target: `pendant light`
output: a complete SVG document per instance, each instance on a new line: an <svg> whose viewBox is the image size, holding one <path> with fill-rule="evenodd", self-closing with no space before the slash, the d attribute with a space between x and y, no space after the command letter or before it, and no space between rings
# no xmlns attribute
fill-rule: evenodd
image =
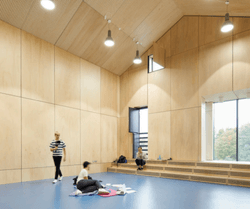
<svg viewBox="0 0 250 209"><path fill-rule="evenodd" d="M53 10L55 7L55 5L54 0L41 0L41 4L45 9L49 10Z"/></svg>
<svg viewBox="0 0 250 209"><path fill-rule="evenodd" d="M229 0L226 0L225 4L227 5L227 12L225 16L225 21L222 26L221 29L222 32L227 33L225 32L230 32L234 27L233 23L229 20L229 15L228 10Z"/></svg>
<svg viewBox="0 0 250 209"><path fill-rule="evenodd" d="M142 62L142 61L139 55L139 49L138 48L139 42L135 43L137 44L136 56L133 61L134 64L141 64Z"/></svg>
<svg viewBox="0 0 250 209"><path fill-rule="evenodd" d="M108 28L109 28L108 32L108 36L105 41L104 44L109 47L115 46L113 45L115 44L111 36L111 31L109 27L109 25L111 22L111 20L108 20Z"/></svg>

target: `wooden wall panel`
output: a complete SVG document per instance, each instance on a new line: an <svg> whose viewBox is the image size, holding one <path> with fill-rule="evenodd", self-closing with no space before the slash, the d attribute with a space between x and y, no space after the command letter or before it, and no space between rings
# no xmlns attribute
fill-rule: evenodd
<svg viewBox="0 0 250 209"><path fill-rule="evenodd" d="M20 30L8 24L1 21L0 22L0 31L1 29L0 38L0 64L1 62L0 71L0 92L14 95L19 96L20 96Z"/></svg>
<svg viewBox="0 0 250 209"><path fill-rule="evenodd" d="M171 55L175 55L189 50L198 47L198 32L199 34L198 27L198 17L190 17L184 16L178 23L171 28Z"/></svg>
<svg viewBox="0 0 250 209"><path fill-rule="evenodd" d="M52 153L49 147L50 143L54 138L54 105L49 104L25 99L22 99L22 167L25 168L42 167L49 166L53 166L54 164L52 157Z"/></svg>
<svg viewBox="0 0 250 209"><path fill-rule="evenodd" d="M81 76L80 67L80 58L65 51L57 47L55 49L55 103L61 105L67 106L80 109L80 87L81 89L80 82Z"/></svg>
<svg viewBox="0 0 250 209"><path fill-rule="evenodd" d="M18 170L4 170L0 171L0 185L3 184L8 184L21 182L21 169L16 169Z"/></svg>
<svg viewBox="0 0 250 209"><path fill-rule="evenodd" d="M198 142L199 136L198 137L199 132L198 127L199 124L198 119L198 114L199 108L190 108L192 109L188 109L173 111L171 113L171 157L175 160L191 160L195 161L198 160L199 150L198 151L199 146Z"/></svg>
<svg viewBox="0 0 250 209"><path fill-rule="evenodd" d="M0 170L7 169L21 169L21 99L17 97L0 94L0 125L1 129L0 134L0 145L1 143L0 150Z"/></svg>
<svg viewBox="0 0 250 209"><path fill-rule="evenodd" d="M82 169L82 165L73 165L71 166L61 166L61 171L64 177L71 176L78 176L80 172Z"/></svg>
<svg viewBox="0 0 250 209"><path fill-rule="evenodd" d="M170 62L170 58L166 58L166 65L165 63L166 68L162 70L161 70L151 73L148 74L148 109L149 113L153 113L160 112L169 111L170 109Z"/></svg>
<svg viewBox="0 0 250 209"><path fill-rule="evenodd" d="M101 138L100 127L101 126L100 121L100 114L93 113L85 111L81 111L81 164L85 161L93 162L94 161L100 162L100 143Z"/></svg>
<svg viewBox="0 0 250 209"><path fill-rule="evenodd" d="M185 108L196 107L199 105L199 86L198 53L198 48L186 52L172 57L171 58L171 110L181 109Z"/></svg>
<svg viewBox="0 0 250 209"><path fill-rule="evenodd" d="M51 44L28 33L22 30L22 96L28 98L47 102L54 103L54 46Z"/></svg>
<svg viewBox="0 0 250 209"><path fill-rule="evenodd" d="M101 115L101 140L100 147L101 153L100 151L101 157L101 162L113 162L117 157L117 119L118 118L109 116L103 115Z"/></svg>
<svg viewBox="0 0 250 209"><path fill-rule="evenodd" d="M147 100L147 67L145 66L143 66L137 69L128 71L129 77L129 98L130 102L129 103L130 107L141 106L143 106L147 105L148 101Z"/></svg>
<svg viewBox="0 0 250 209"><path fill-rule="evenodd" d="M97 66L82 59L81 60L81 109L84 110L100 113L100 76L101 72L100 71L100 67Z"/></svg>
<svg viewBox="0 0 250 209"><path fill-rule="evenodd" d="M225 21L225 17L201 17L203 16L199 17L199 46L205 45L212 42L222 39L227 37L232 36L232 32L225 33L221 32L221 28L223 24ZM232 18L230 18L230 21L232 21Z"/></svg>
<svg viewBox="0 0 250 209"><path fill-rule="evenodd" d="M165 49L166 56L167 57L165 58L170 57L171 54L170 49L170 30L162 36L157 42L159 45L161 47Z"/></svg>
<svg viewBox="0 0 250 209"><path fill-rule="evenodd" d="M200 92L200 96L212 95L213 94L232 91L232 36L212 43L204 46L200 47L199 52L199 78Z"/></svg>
<svg viewBox="0 0 250 209"><path fill-rule="evenodd" d="M125 157L129 159L133 157L131 155L130 157L129 148L129 127L128 117L123 117L125 118L120 118L120 138L118 138L118 158L121 155L127 156Z"/></svg>
<svg viewBox="0 0 250 209"><path fill-rule="evenodd" d="M129 100L129 82L128 71L127 71L122 75L120 77L120 117L128 117Z"/></svg>
<svg viewBox="0 0 250 209"><path fill-rule="evenodd" d="M60 134L60 139L64 141L66 145L66 162L63 162L63 158L61 164L62 165L69 165L80 164L80 113L81 115L80 110L59 106L55 106L55 131L58 131Z"/></svg>
<svg viewBox="0 0 250 209"><path fill-rule="evenodd" d="M250 56L249 58L250 50L250 46L249 48L250 40L250 31L248 31L234 36L233 39L233 90L237 90L250 88Z"/></svg>
<svg viewBox="0 0 250 209"><path fill-rule="evenodd" d="M248 17L233 17L233 21L234 27L233 32L234 36L236 34L250 30L250 18Z"/></svg>
<svg viewBox="0 0 250 209"><path fill-rule="evenodd" d="M107 172L107 168L110 167L111 167L111 163L101 163L97 164L95 163L90 165L90 169L88 173L90 174L95 173Z"/></svg>
<svg viewBox="0 0 250 209"><path fill-rule="evenodd" d="M55 167L42 167L40 168L34 168L22 169L22 182L33 181L47 179L54 179L55 173ZM64 176L63 172L62 173Z"/></svg>
<svg viewBox="0 0 250 209"><path fill-rule="evenodd" d="M160 112L162 113L149 114L149 118L148 125L149 123L148 130L148 153L149 159L152 159L156 160L159 156L160 154L162 159L169 159L170 157L170 112Z"/></svg>
<svg viewBox="0 0 250 209"><path fill-rule="evenodd" d="M112 116L117 116L117 91L118 93L117 84L117 76L113 74L106 70L102 69L101 70L101 113L104 114Z"/></svg>

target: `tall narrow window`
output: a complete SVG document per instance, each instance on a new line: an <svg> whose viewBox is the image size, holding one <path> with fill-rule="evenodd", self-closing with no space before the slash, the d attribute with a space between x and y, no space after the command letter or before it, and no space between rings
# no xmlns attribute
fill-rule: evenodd
<svg viewBox="0 0 250 209"><path fill-rule="evenodd" d="M238 105L238 149L238 157L239 161L250 161L250 99L240 99Z"/></svg>
<svg viewBox="0 0 250 209"><path fill-rule="evenodd" d="M229 101L221 103L214 103L213 106L213 139L214 143L213 144L214 148L213 157L214 160L235 161L236 161L236 115L237 101L235 100L233 101Z"/></svg>

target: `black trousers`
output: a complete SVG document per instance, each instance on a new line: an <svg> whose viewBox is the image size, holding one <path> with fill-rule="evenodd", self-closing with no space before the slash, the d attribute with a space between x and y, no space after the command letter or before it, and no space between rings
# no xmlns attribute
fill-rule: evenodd
<svg viewBox="0 0 250 209"><path fill-rule="evenodd" d="M140 164L142 166L146 164L146 163L147 162L142 159L136 159L135 161L138 167Z"/></svg>
<svg viewBox="0 0 250 209"><path fill-rule="evenodd" d="M103 188L103 187L100 183L99 181L95 180L88 180L82 179L84 180L80 180L77 185L77 189L81 191L83 192L81 193L85 193L92 192L99 189L99 188Z"/></svg>
<svg viewBox="0 0 250 209"><path fill-rule="evenodd" d="M53 156L55 167L56 165L55 179L58 179L58 175L62 176L62 174L60 168L61 161L62 157L60 156Z"/></svg>

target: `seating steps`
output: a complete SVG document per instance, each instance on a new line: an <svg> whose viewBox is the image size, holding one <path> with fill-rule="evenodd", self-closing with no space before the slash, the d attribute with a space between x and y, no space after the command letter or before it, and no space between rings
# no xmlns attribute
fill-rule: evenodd
<svg viewBox="0 0 250 209"><path fill-rule="evenodd" d="M112 172L128 174L141 175L158 177L175 179L195 181L212 183L239 186L250 187L250 165L246 164L215 163L211 162L203 162L181 161L167 161L151 160L147 160L147 164L145 165L143 170L138 170L134 160L128 160L128 163L124 163L120 164L112 163L112 166L108 168L108 172Z"/></svg>

